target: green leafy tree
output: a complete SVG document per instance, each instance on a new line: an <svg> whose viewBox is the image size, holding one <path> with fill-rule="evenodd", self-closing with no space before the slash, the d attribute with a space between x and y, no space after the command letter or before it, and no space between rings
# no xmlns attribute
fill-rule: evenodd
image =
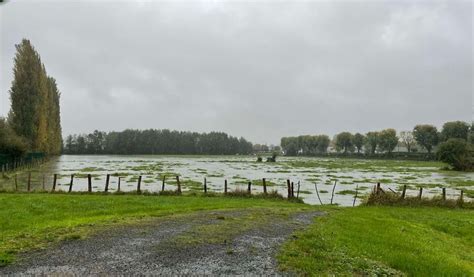
<svg viewBox="0 0 474 277"><path fill-rule="evenodd" d="M326 153L328 148L330 144L330 138L326 135L318 135L317 138L317 152L320 153Z"/></svg>
<svg viewBox="0 0 474 277"><path fill-rule="evenodd" d="M298 139L295 137L283 137L282 139L281 137L281 141L280 145L284 151L286 155L290 156L294 156L298 153L299 149L298 144Z"/></svg>
<svg viewBox="0 0 474 277"><path fill-rule="evenodd" d="M335 139L335 145L337 150L340 151L341 151L342 149L343 153L352 152L354 151L353 136L351 133L347 132L342 132L337 135Z"/></svg>
<svg viewBox="0 0 474 277"><path fill-rule="evenodd" d="M446 122L443 126L441 133L441 137L442 141L445 141L451 138L455 138L467 140L468 139L469 131L470 127L468 123L461 121L454 121L452 122Z"/></svg>
<svg viewBox="0 0 474 277"><path fill-rule="evenodd" d="M417 143L425 149L429 153L431 153L433 147L437 145L439 140L437 129L435 126L426 124L424 125L416 125L413 131L413 134Z"/></svg>
<svg viewBox="0 0 474 277"><path fill-rule="evenodd" d="M356 147L357 151L357 153L360 153L365 142L365 136L359 133L356 133L353 138L353 142L355 147Z"/></svg>
<svg viewBox="0 0 474 277"><path fill-rule="evenodd" d="M366 146L367 152L369 152L371 154L375 154L375 152L379 143L379 137L378 139L379 133L374 131L372 132L368 132L366 135Z"/></svg>
<svg viewBox="0 0 474 277"><path fill-rule="evenodd" d="M392 153L392 152L397 145L398 143L398 138L394 129L387 129L380 131L378 136L379 146L381 150L385 152Z"/></svg>
<svg viewBox="0 0 474 277"><path fill-rule="evenodd" d="M437 150L437 155L440 160L449 164L456 170L470 170L474 169L474 152L472 144L469 143L462 139L456 138L452 138L440 144Z"/></svg>

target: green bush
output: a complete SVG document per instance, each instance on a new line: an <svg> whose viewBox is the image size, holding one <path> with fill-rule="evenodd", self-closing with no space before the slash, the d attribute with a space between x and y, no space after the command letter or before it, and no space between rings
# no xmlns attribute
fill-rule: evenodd
<svg viewBox="0 0 474 277"><path fill-rule="evenodd" d="M474 169L474 152L473 145L461 139L457 139L453 138L455 139L450 139L445 142L441 143L438 148L437 153L438 159L452 166L455 170L459 170L466 171Z"/></svg>
<svg viewBox="0 0 474 277"><path fill-rule="evenodd" d="M26 152L28 148L24 138L18 136L2 117L0 120L0 153L8 155L14 157L18 157L23 156Z"/></svg>

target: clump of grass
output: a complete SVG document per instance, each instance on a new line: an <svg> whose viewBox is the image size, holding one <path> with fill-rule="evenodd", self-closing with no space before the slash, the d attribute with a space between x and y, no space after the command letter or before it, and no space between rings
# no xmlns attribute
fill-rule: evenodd
<svg viewBox="0 0 474 277"><path fill-rule="evenodd" d="M355 193L355 191L353 190L343 190L336 192L336 194L343 195L354 195Z"/></svg>
<svg viewBox="0 0 474 277"><path fill-rule="evenodd" d="M224 196L233 197L256 198L273 199L285 199L284 195L279 194L277 190L272 190L266 193L255 193L249 194L248 191L243 189L237 188L237 189L230 191L228 191Z"/></svg>
<svg viewBox="0 0 474 277"><path fill-rule="evenodd" d="M371 206L385 205L392 206L425 206L436 207L459 208L463 208L474 209L474 202L470 201L464 201L460 199L443 199L439 195L431 198L425 197L408 197L402 198L400 194L396 193L386 192L380 192L372 191L367 197L363 203L364 205Z"/></svg>
<svg viewBox="0 0 474 277"><path fill-rule="evenodd" d="M160 191L158 194L161 196L176 196L182 194L179 191L175 190L163 190L165 191Z"/></svg>

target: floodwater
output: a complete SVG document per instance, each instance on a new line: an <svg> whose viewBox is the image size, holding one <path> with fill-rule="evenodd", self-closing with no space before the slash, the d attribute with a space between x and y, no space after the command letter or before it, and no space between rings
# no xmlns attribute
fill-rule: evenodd
<svg viewBox="0 0 474 277"><path fill-rule="evenodd" d="M251 192L259 192L263 190L260 179L266 178L269 191L276 190L283 195L287 195L286 179L288 179L295 184L295 192L300 184L299 196L307 203L320 204L315 189L316 183L321 200L325 204L330 203L333 187L334 191L333 202L343 206L353 205L354 194L357 186L358 197L355 204L360 203L362 197L369 192L377 182L381 182L382 189L399 191L403 185L408 185L407 195L417 195L419 186L424 186L424 196L440 195L442 186L447 188L447 197L458 197L461 189L472 191L474 183L474 173L465 173L441 170L442 164L436 163L392 161L337 159L333 158L279 157L276 163L263 162L258 163L255 156L185 156L131 155L127 156L111 155L64 155L53 159L39 168L32 170L32 189L39 190L44 185L46 190L52 187L52 174L58 173L57 190L69 190L70 175L74 173L73 191L87 191L87 174L91 174L93 191L104 191L106 174L111 174L109 188L111 192L117 191L118 183L118 176L121 176L121 191L136 191L138 176L142 176L141 190L145 191L156 192L161 190L163 176L167 175L165 190L176 190L176 175L180 176L183 191L197 191L202 189L204 178L207 179L208 191L223 192L225 179L230 190L241 189L246 191L249 180L253 183ZM27 180L27 172L23 171L17 178L17 183L20 189L25 189ZM3 189L14 188L14 176L10 176L1 183ZM466 198L473 195L465 194Z"/></svg>

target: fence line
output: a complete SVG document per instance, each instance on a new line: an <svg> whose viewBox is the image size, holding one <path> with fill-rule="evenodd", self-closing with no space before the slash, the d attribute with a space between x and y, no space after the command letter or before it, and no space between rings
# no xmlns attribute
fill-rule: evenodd
<svg viewBox="0 0 474 277"><path fill-rule="evenodd" d="M289 179L286 180L287 190L287 199L299 199L300 187L300 181L298 181L296 189L297 191L295 198L295 184ZM26 192L32 192L32 173L30 170L27 175ZM92 175L87 173L87 192L91 193L93 192L92 181ZM406 195L407 185L405 184L402 188L401 193L398 193L389 188L388 188L392 193L399 194L401 199L405 199ZM181 194L182 192L180 176L176 174L176 193ZM374 191L376 194L385 193L385 190L381 187L381 183L379 181L374 187ZM138 194L142 193L141 185L142 181L142 175L138 175L136 190ZM106 174L104 193L109 193L110 174ZM53 174L53 180L51 192L56 192L58 174ZM75 175L71 173L68 192L73 192L73 187ZM203 185L203 191L205 195L209 192L207 178L204 176ZM267 195L267 187L266 178L262 178L262 194ZM14 191L19 191L18 174L14 174ZM337 180L334 180L330 201L331 206L333 203ZM447 200L446 188L442 186L441 191L441 200ZM223 194L229 194L228 182L226 178L224 181L224 187ZM252 181L248 181L247 188L247 194L252 195ZM352 206L354 206L358 195L358 185L357 183L355 190ZM166 176L165 174L162 179L161 192L165 192ZM122 176L117 176L118 178L117 192L121 192L121 182ZM317 183L315 183L315 191L321 205L323 204L318 191ZM423 187L420 186L417 198L421 200L423 193ZM45 191L45 174L42 174L42 190ZM463 201L464 195L464 190L460 190L459 200Z"/></svg>

